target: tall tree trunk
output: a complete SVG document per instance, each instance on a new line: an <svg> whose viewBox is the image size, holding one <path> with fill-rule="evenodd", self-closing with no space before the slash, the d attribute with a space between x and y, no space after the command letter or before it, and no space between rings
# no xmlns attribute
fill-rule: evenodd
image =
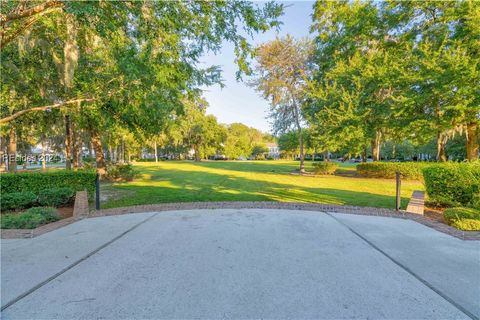
<svg viewBox="0 0 480 320"><path fill-rule="evenodd" d="M381 136L381 132L379 131L377 131L375 137L372 141L371 143L372 151L372 157L373 161L379 161L380 159L380 152Z"/></svg>
<svg viewBox="0 0 480 320"><path fill-rule="evenodd" d="M479 150L478 137L479 131L478 124L473 122L468 124L467 125L467 139L466 146L467 156L467 160L471 161L479 159L478 158Z"/></svg>
<svg viewBox="0 0 480 320"><path fill-rule="evenodd" d="M195 161L197 162L201 161L201 157L200 153L199 148L196 144L194 147L195 157Z"/></svg>
<svg viewBox="0 0 480 320"><path fill-rule="evenodd" d="M46 150L45 143L45 139L43 136L41 141L42 151L42 170L46 171L46 155L45 148Z"/></svg>
<svg viewBox="0 0 480 320"><path fill-rule="evenodd" d="M7 146L8 160L8 171L11 173L15 173L17 169L17 164L16 160L17 152L17 143L16 128L12 125L10 128L9 139L8 148Z"/></svg>
<svg viewBox="0 0 480 320"><path fill-rule="evenodd" d="M305 172L304 163L304 145L303 132L301 128L300 127L298 128L299 138L300 157L300 173L304 173Z"/></svg>
<svg viewBox="0 0 480 320"><path fill-rule="evenodd" d="M6 162L5 153L4 151L5 139L4 137L0 135L0 167L2 167Z"/></svg>
<svg viewBox="0 0 480 320"><path fill-rule="evenodd" d="M71 157L72 145L71 126L70 115L65 115L64 120L65 118L65 150L66 166L66 170L71 170Z"/></svg>
<svg viewBox="0 0 480 320"><path fill-rule="evenodd" d="M78 168L80 167L80 158L81 140L81 136L78 131L78 128L75 127L72 122L72 154L73 168L77 169Z"/></svg>
<svg viewBox="0 0 480 320"><path fill-rule="evenodd" d="M300 158L300 165L299 169L300 173L304 173L305 172L304 163L304 145L303 132L300 123L300 112L298 109L296 101L293 101L293 108L295 120L295 122L297 129L299 137Z"/></svg>
<svg viewBox="0 0 480 320"><path fill-rule="evenodd" d="M95 153L96 162L97 170L100 176L104 176L106 173L106 165L104 157L102 145L100 136L98 132L96 131L92 131L91 134L92 139L92 143Z"/></svg>
<svg viewBox="0 0 480 320"><path fill-rule="evenodd" d="M365 145L362 152L362 162L367 162L367 144L365 144Z"/></svg>
<svg viewBox="0 0 480 320"><path fill-rule="evenodd" d="M154 144L154 148L155 158L155 162L158 163L158 156L157 147L157 143L155 139Z"/></svg>
<svg viewBox="0 0 480 320"><path fill-rule="evenodd" d="M440 131L437 135L437 161L444 162L448 161L447 160L447 156L445 151L446 139L444 135Z"/></svg>

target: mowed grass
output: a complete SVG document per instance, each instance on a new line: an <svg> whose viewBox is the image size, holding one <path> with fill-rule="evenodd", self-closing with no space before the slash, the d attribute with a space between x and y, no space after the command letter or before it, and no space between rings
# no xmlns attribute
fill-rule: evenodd
<svg viewBox="0 0 480 320"><path fill-rule="evenodd" d="M139 177L128 183L102 184L102 208L107 208L156 203L212 201L267 201L300 202L395 208L395 180L355 177L355 164L342 164L339 171L340 175L332 176L304 176L292 175L291 172L298 167L298 162L292 161L207 161L203 162L183 161L165 161L157 163L136 163L135 167L140 173ZM418 181L402 181L402 207L405 208L413 190L424 190L423 184ZM311 162L308 162L307 169L311 168Z"/></svg>

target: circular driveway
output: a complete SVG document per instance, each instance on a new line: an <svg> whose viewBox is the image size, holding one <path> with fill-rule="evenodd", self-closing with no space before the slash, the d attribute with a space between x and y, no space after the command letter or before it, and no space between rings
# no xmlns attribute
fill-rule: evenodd
<svg viewBox="0 0 480 320"><path fill-rule="evenodd" d="M57 234L19 241L5 242L7 267L25 268L25 257L16 257L12 250L30 250L38 242L53 256L63 249L61 241L71 241L72 255L83 247L81 241L90 241L94 235L82 240L82 232L112 234L109 240L96 247L66 267L49 257L51 273L33 281L26 295L15 300L2 313L2 319L36 319L149 318L176 319L195 318L276 318L328 319L337 318L442 318L455 319L476 316L475 301L461 296L475 294L480 281L475 283L478 243L462 241L439 233L415 222L397 219L287 210L241 209L178 211L87 219L64 228L64 234ZM462 272L463 268L470 270L472 278L464 280L472 288L456 289L457 279L450 287L440 279ZM459 266L451 265L422 274L423 258L435 265L440 258L445 263L459 260ZM130 216L139 220L115 231L113 226ZM2 276L2 294L9 294L5 281L13 288L16 281ZM406 241L395 246L397 236ZM430 258L418 250L435 253ZM59 246L57 253L51 247ZM37 289L32 285L40 281Z"/></svg>

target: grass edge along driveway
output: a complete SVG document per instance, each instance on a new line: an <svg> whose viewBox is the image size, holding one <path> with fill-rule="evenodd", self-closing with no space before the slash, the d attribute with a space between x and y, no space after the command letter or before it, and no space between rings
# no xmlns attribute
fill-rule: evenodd
<svg viewBox="0 0 480 320"><path fill-rule="evenodd" d="M290 173L298 167L298 161L206 161L202 162L184 161L169 161L137 163L133 166L139 173L138 177L132 181L124 183L103 184L101 188L102 208L107 208L160 203L212 201L266 201L299 202L393 208L395 204L395 179L360 178L355 176L355 164L341 164L339 168L340 175L330 176L298 176ZM414 190L424 190L423 184L419 181L404 180L401 185L402 208L405 208L411 195ZM306 169L312 168L310 161Z"/></svg>

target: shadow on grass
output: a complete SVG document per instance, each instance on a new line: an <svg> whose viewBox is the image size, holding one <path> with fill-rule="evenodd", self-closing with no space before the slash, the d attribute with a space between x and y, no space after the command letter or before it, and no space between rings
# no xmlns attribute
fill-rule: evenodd
<svg viewBox="0 0 480 320"><path fill-rule="evenodd" d="M235 176L231 173L224 173L220 174L211 172L168 169L160 169L153 167L146 166L142 168L143 180L139 180L129 183L106 186L105 190L112 194L119 190L119 196L113 196L102 204L103 208L118 207L136 205L175 202L229 201L266 201L299 202L362 206L389 208L394 208L395 202L394 190L392 188L392 196L359 191L353 191L334 188L310 187L302 187L291 184L268 181L262 181L244 177ZM208 162L208 168L215 168L233 171L239 171L252 172L252 166L248 171L237 163L232 163L237 170L233 170L228 166L223 165L215 166ZM402 197L402 207L407 207L408 197ZM257 172L262 173L261 169L265 169L263 164L259 164ZM205 166L201 162L195 166ZM121 196L122 192L126 196Z"/></svg>

